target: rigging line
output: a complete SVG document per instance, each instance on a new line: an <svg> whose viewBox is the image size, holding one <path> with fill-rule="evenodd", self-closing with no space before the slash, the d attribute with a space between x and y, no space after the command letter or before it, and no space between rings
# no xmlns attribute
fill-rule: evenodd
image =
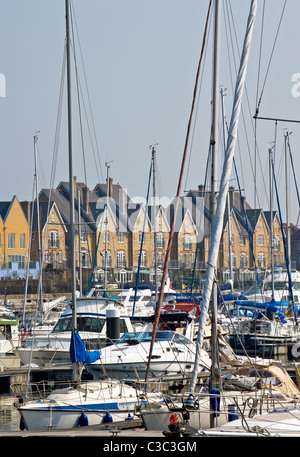
<svg viewBox="0 0 300 457"><path fill-rule="evenodd" d="M245 119L244 110L243 105L241 108L241 113L246 139L247 146L249 154L249 158L252 170L253 177L254 183L254 206L256 209L256 198L258 199L258 203L260 206L259 196L260 193L258 192L256 182L256 156L255 154L254 166L252 160L250 153L250 149L248 136ZM234 48L233 43L233 39L231 30L232 28L234 32L235 42L239 57L240 59L240 53L237 36L233 14L230 4L230 14L232 26L231 28L229 25L231 46L233 50ZM257 139L255 128L255 124L253 127L253 121L251 115L250 120L254 134L255 148L258 153L258 147L256 137ZM245 82L245 95L249 112L250 113L251 111L249 98L247 90L247 85ZM263 177L264 175L262 169L262 165L260 155L259 153L258 155L260 170ZM262 181L265 188L265 194L267 195L266 184L264 178ZM236 61L234 57L234 52L233 55L234 65L237 73L237 68ZM226 9L228 18L228 24L230 24L228 9ZM233 87L231 70L230 69L231 81L232 87ZM245 183L243 187L245 188ZM228 49L229 47L227 43Z"/></svg>
<svg viewBox="0 0 300 457"><path fill-rule="evenodd" d="M183 175L184 168L187 154L187 149L188 145L191 126L194 110L195 104L200 71L203 56L207 34L208 23L209 19L212 2L212 0L210 0L207 14L204 33L201 51L198 66L195 83L191 110L189 119L188 124L186 137L182 161L174 207L174 212L165 258L162 277L158 303L155 315L155 318L153 328L153 332L150 349L150 353L147 366L145 380L147 380L153 346L161 307L164 290L164 285L167 274L168 266L172 245L175 227L175 223L179 204L180 194Z"/></svg>
<svg viewBox="0 0 300 457"><path fill-rule="evenodd" d="M295 305L293 293L293 286L291 276L290 267L289 269L290 261L289 256L285 240L285 233L283 227L283 222L282 218L280 205L278 193L276 178L275 176L274 163L271 164L271 165L273 177L275 188L277 203L280 221L280 222L282 237L284 244L285 257L287 266L287 270L289 289L289 302L293 307L295 322L297 322L297 317L295 311Z"/></svg>
<svg viewBox="0 0 300 457"><path fill-rule="evenodd" d="M64 90L64 86L66 63L66 55L67 47L65 42L64 48L62 68L60 86L58 106L55 135L52 162L50 178L49 192L48 196L47 215L49 215L52 197L53 188L55 179L55 175L56 171L58 154L58 149L60 133L62 112L62 107ZM44 233L42 244L42 264L40 267L41 269L44 264L45 253L46 245L46 240L48 233L48 224L49 220L47 216Z"/></svg>
<svg viewBox="0 0 300 457"><path fill-rule="evenodd" d="M256 99L256 107L258 103L258 96L259 84L260 72L261 64L262 50L263 34L264 28L263 23L264 25L265 7L265 0L263 1L263 5L262 20L261 27L260 46L258 64L257 80Z"/></svg>
<svg viewBox="0 0 300 457"><path fill-rule="evenodd" d="M87 93L87 96L90 112L92 123L93 131L95 139L96 147L98 155L98 159L99 163L102 182L104 181L103 174L100 157L98 144L95 126L94 120L91 103L88 87L86 73L85 68L82 51L79 35L76 19L76 15L74 13L74 22L77 35L77 37L81 59L82 62L84 79ZM72 3L72 8L74 9L73 5Z"/></svg>
<svg viewBox="0 0 300 457"><path fill-rule="evenodd" d="M144 238L145 228L147 218L148 210L148 205L150 189L151 182L152 170L153 163L151 162L148 181L147 197L146 201L144 218L142 235L140 248L138 265L138 269L136 275L136 281L134 298L132 314L132 321L133 321L136 302L138 289L140 270L142 258ZM161 282L161 289L164 289L163 282Z"/></svg>
<svg viewBox="0 0 300 457"><path fill-rule="evenodd" d="M280 18L275 37L271 53L268 64L265 77L263 83L260 97L259 98L258 104L256 109L256 113L258 114L261 101L267 78L269 71L275 47L279 33L279 31L281 24L284 12L286 6L287 0L285 0L282 12Z"/></svg>
<svg viewBox="0 0 300 457"><path fill-rule="evenodd" d="M290 142L288 140L288 147L290 158L291 163L292 167L293 174L296 190L297 197L298 201L299 209L298 217L296 223L297 226L298 224L298 223L300 212L300 199L298 187L295 172L294 165L291 148L290 146Z"/></svg>
<svg viewBox="0 0 300 457"><path fill-rule="evenodd" d="M201 73L200 83L199 88L198 94L198 98L196 110L195 119L193 130L192 138L188 163L187 169L186 176L185 186L184 189L187 189L187 185L188 177L190 166L192 151L196 127L196 120L198 116L198 112L200 100L200 96L204 75L204 68ZM210 19L208 30L208 35L207 33L208 37L210 33L212 19ZM207 46L205 49L204 59L203 64L205 65L206 58L207 54Z"/></svg>
<svg viewBox="0 0 300 457"><path fill-rule="evenodd" d="M80 98L79 91L79 78L77 61L75 47L74 31L73 22L73 14L71 14L71 26L73 41L72 49L73 51L73 55L75 70L76 81L77 91L77 96L79 115L80 129L81 137L81 141L83 157L83 164L84 170L85 182L87 185L87 181L86 164L85 151L83 137L82 121L81 108Z"/></svg>

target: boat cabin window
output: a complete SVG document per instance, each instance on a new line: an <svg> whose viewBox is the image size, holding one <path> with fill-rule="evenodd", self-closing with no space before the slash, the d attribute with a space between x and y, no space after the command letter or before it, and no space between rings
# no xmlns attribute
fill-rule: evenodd
<svg viewBox="0 0 300 457"><path fill-rule="evenodd" d="M189 340L185 337L183 335L177 334L174 337L174 333L169 331L156 331L155 341L170 341L172 340L178 344L178 343L183 344L188 344ZM117 343L123 343L129 340L136 340L142 343L145 342L151 342L152 338L152 332L131 332L129 333L125 333L120 339Z"/></svg>
<svg viewBox="0 0 300 457"><path fill-rule="evenodd" d="M100 319L95 317L87 316L77 316L77 330L79 331L92 332L96 332L100 333L103 328L105 323L105 319ZM54 328L52 332L55 333L71 331L73 327L72 322L72 317L60 318Z"/></svg>

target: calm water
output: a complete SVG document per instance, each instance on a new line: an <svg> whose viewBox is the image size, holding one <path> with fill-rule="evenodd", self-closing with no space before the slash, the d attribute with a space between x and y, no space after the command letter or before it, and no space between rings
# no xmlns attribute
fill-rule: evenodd
<svg viewBox="0 0 300 457"><path fill-rule="evenodd" d="M17 402L17 399L8 395L0 395L0 431L11 431L20 430L19 426L20 420L20 416L17 410L14 406L14 403Z"/></svg>

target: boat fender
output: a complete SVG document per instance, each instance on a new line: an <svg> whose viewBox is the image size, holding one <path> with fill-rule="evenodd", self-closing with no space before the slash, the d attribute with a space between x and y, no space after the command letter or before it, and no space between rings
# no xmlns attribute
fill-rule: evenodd
<svg viewBox="0 0 300 457"><path fill-rule="evenodd" d="M19 427L21 431L25 430L26 428L23 418L21 416Z"/></svg>
<svg viewBox="0 0 300 457"><path fill-rule="evenodd" d="M237 408L238 407L234 404L229 404L228 407L228 421L230 422L235 420L238 419Z"/></svg>
<svg viewBox="0 0 300 457"><path fill-rule="evenodd" d="M79 419L79 426L88 426L88 418L85 413L82 412L82 413Z"/></svg>
<svg viewBox="0 0 300 457"><path fill-rule="evenodd" d="M113 422L113 420L111 414L110 415L107 411L105 415L103 418L103 423L109 423Z"/></svg>
<svg viewBox="0 0 300 457"><path fill-rule="evenodd" d="M210 405L213 412L213 417L218 417L220 414L220 392L218 389L212 388L211 390Z"/></svg>
<svg viewBox="0 0 300 457"><path fill-rule="evenodd" d="M133 416L129 413L126 419L127 420L133 420Z"/></svg>

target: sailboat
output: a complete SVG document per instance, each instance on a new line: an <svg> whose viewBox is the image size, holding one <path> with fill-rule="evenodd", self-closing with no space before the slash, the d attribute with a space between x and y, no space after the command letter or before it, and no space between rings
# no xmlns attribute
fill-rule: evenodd
<svg viewBox="0 0 300 457"><path fill-rule="evenodd" d="M79 322L76 291L75 255L74 218L73 164L72 141L71 76L70 72L71 36L70 0L66 0L65 4L66 14L66 33L68 97L68 124L69 158L70 204L70 232L72 300L70 308L71 337L70 346L70 359L73 364L72 378L74 385L65 389L54 390L45 400L27 401L18 408L21 418L21 428L27 428L28 430L55 429L69 428L109 421L125 419L125 415L133 412L136 406L140 401L140 395L133 386L124 386L122 382L105 380L90 382L86 384L80 382L83 364L89 364L99 356L99 350L88 352L79 334L78 326ZM26 393L30 390L28 385ZM104 303L107 297L103 297Z"/></svg>
<svg viewBox="0 0 300 457"><path fill-rule="evenodd" d="M147 396L144 391L133 386L117 380L106 379L102 381L88 381L52 391L44 400L40 399L26 403L18 408L21 417L20 428L30 430L58 430L74 428L81 426L96 425L121 421L134 418L136 411L147 404L148 393ZM87 351L77 331L73 330L70 351L70 356L73 363L89 364L99 357L99 351ZM150 397L152 401L160 401L159 395L151 392Z"/></svg>

